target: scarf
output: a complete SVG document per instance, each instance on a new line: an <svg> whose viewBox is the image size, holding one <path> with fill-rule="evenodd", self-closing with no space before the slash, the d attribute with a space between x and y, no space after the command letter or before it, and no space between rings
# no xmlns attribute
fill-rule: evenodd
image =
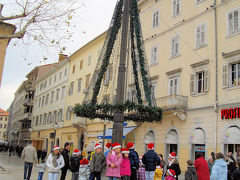
<svg viewBox="0 0 240 180"><path fill-rule="evenodd" d="M54 154L56 153L52 152L52 158L53 156L52 161L52 163L54 167L57 167L58 165L57 158L58 160L59 154Z"/></svg>
<svg viewBox="0 0 240 180"><path fill-rule="evenodd" d="M115 151L112 151L112 153L110 159L112 162L113 162L116 155Z"/></svg>

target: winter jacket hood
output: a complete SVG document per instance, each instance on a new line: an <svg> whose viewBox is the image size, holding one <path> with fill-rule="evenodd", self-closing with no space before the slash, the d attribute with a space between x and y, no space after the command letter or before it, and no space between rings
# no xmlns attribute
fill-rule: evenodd
<svg viewBox="0 0 240 180"><path fill-rule="evenodd" d="M214 166L213 166L210 178L210 180L226 180L227 178L228 171L227 168L227 163L222 159L218 159L217 161L216 159Z"/></svg>
<svg viewBox="0 0 240 180"><path fill-rule="evenodd" d="M194 165L196 169L198 177L198 180L208 180L210 179L210 175L207 161L205 160L204 156L202 156L197 159L195 161Z"/></svg>
<svg viewBox="0 0 240 180"><path fill-rule="evenodd" d="M78 172L79 170L80 162L80 158L79 157L74 155L75 156L71 156L70 161L70 170L73 172Z"/></svg>

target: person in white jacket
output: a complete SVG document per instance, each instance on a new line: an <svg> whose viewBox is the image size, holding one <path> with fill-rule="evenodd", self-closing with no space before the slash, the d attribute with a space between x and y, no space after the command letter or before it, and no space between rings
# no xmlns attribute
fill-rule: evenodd
<svg viewBox="0 0 240 180"><path fill-rule="evenodd" d="M49 155L47 160L46 163L46 164L48 168L48 180L57 180L60 174L61 170L61 168L63 168L65 164L64 161L63 156L60 154L59 149L61 149L57 146L56 145L53 149L53 152Z"/></svg>

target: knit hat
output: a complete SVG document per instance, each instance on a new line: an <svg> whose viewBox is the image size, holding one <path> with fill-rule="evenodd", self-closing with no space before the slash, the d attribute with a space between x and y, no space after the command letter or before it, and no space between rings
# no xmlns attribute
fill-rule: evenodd
<svg viewBox="0 0 240 180"><path fill-rule="evenodd" d="M85 159L83 159L80 161L80 165L88 165L89 164L89 160Z"/></svg>
<svg viewBox="0 0 240 180"><path fill-rule="evenodd" d="M56 145L53 149L53 151L61 149L57 146Z"/></svg>
<svg viewBox="0 0 240 180"><path fill-rule="evenodd" d="M73 154L74 155L78 155L80 151L78 149L74 149Z"/></svg>
<svg viewBox="0 0 240 180"><path fill-rule="evenodd" d="M134 149L135 148L134 143L130 142L128 143L127 144L127 148L130 149Z"/></svg>
<svg viewBox="0 0 240 180"><path fill-rule="evenodd" d="M104 146L108 149L110 149L112 146L112 144L110 143L108 143Z"/></svg>
<svg viewBox="0 0 240 180"><path fill-rule="evenodd" d="M174 152L173 152L169 154L169 158L170 157L174 159L178 158L177 157L176 153Z"/></svg>
<svg viewBox="0 0 240 180"><path fill-rule="evenodd" d="M129 150L126 148L122 148L121 151L122 154L129 153Z"/></svg>
<svg viewBox="0 0 240 180"><path fill-rule="evenodd" d="M102 148L102 145L98 143L96 143L94 150L96 150L98 148Z"/></svg>
<svg viewBox="0 0 240 180"><path fill-rule="evenodd" d="M114 143L113 145L112 143L112 148L113 150L117 148L121 148L121 145L118 143Z"/></svg>
<svg viewBox="0 0 240 180"><path fill-rule="evenodd" d="M148 149L150 150L154 150L154 143L149 143L147 146Z"/></svg>
<svg viewBox="0 0 240 180"><path fill-rule="evenodd" d="M175 171L172 169L168 169L167 172L168 172L170 176L176 177Z"/></svg>

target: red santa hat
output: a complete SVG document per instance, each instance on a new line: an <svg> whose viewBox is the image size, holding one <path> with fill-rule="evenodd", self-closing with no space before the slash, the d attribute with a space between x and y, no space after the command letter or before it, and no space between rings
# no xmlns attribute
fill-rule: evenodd
<svg viewBox="0 0 240 180"><path fill-rule="evenodd" d="M172 169L168 169L167 172L168 172L170 176L176 177L175 171Z"/></svg>
<svg viewBox="0 0 240 180"><path fill-rule="evenodd" d="M128 143L127 144L127 148L130 149L134 149L135 148L134 143L130 142Z"/></svg>
<svg viewBox="0 0 240 180"><path fill-rule="evenodd" d="M112 144L110 143L108 143L104 146L108 149L110 149L112 146Z"/></svg>
<svg viewBox="0 0 240 180"><path fill-rule="evenodd" d="M126 148L122 148L121 151L122 154L129 153L129 150Z"/></svg>
<svg viewBox="0 0 240 180"><path fill-rule="evenodd" d="M150 150L154 150L154 143L149 143L147 146L148 149Z"/></svg>
<svg viewBox="0 0 240 180"><path fill-rule="evenodd" d="M102 148L102 145L98 143L96 143L94 150L96 150L98 148Z"/></svg>
<svg viewBox="0 0 240 180"><path fill-rule="evenodd" d="M88 165L89 164L89 160L85 159L83 159L80 161L80 165Z"/></svg>
<svg viewBox="0 0 240 180"><path fill-rule="evenodd" d="M112 148L113 150L117 148L121 148L121 145L118 143L114 143L113 145L112 143Z"/></svg>
<svg viewBox="0 0 240 180"><path fill-rule="evenodd" d="M169 158L170 157L174 159L178 158L177 157L176 153L174 152L173 152L169 154Z"/></svg>
<svg viewBox="0 0 240 180"><path fill-rule="evenodd" d="M53 151L61 149L57 146L56 145L53 149Z"/></svg>
<svg viewBox="0 0 240 180"><path fill-rule="evenodd" d="M73 155L77 155L81 152L77 149L74 149L73 154Z"/></svg>

